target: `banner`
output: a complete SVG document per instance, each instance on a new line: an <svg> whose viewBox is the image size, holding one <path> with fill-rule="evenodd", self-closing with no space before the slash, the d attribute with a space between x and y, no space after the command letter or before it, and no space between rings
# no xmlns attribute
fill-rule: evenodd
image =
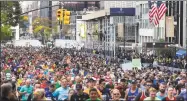
<svg viewBox="0 0 187 101"><path fill-rule="evenodd" d="M141 69L142 65L141 67L141 59L132 59L132 67L136 68Z"/></svg>
<svg viewBox="0 0 187 101"><path fill-rule="evenodd" d="M76 31L81 38L86 38L86 23L83 21L79 21L75 22L77 23L76 27Z"/></svg>
<svg viewBox="0 0 187 101"><path fill-rule="evenodd" d="M113 16L135 16L136 10L135 8L110 8L110 15Z"/></svg>
<svg viewBox="0 0 187 101"><path fill-rule="evenodd" d="M172 16L166 16L166 20L165 18L166 22L166 37L174 37L174 17Z"/></svg>
<svg viewBox="0 0 187 101"><path fill-rule="evenodd" d="M118 23L118 37L123 38L124 36L124 24L122 23Z"/></svg>

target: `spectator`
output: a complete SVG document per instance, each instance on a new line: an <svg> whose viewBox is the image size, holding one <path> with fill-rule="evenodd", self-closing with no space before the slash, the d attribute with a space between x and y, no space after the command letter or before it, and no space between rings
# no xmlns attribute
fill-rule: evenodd
<svg viewBox="0 0 187 101"><path fill-rule="evenodd" d="M76 90L76 92L71 96L71 100L69 101L84 101L88 99L89 99L89 95L83 92L82 84L76 84L76 88L75 86Z"/></svg>
<svg viewBox="0 0 187 101"><path fill-rule="evenodd" d="M178 79L180 79L175 81L178 81L176 88L177 92L177 95L181 93L181 89L185 88L185 86L186 78L184 76L183 78L181 74Z"/></svg>
<svg viewBox="0 0 187 101"><path fill-rule="evenodd" d="M102 99L105 101L109 101L110 97L110 91L107 87L106 89L105 82L105 80L104 79L100 79L99 82L99 89L98 87L99 90L102 94Z"/></svg>
<svg viewBox="0 0 187 101"><path fill-rule="evenodd" d="M75 92L74 89L70 89L68 93L68 99L64 100L66 101L70 101L72 96Z"/></svg>
<svg viewBox="0 0 187 101"><path fill-rule="evenodd" d="M140 91L138 87L137 88L137 83L134 79L133 81L132 79L130 88L126 90L126 94L125 99L128 101L134 101L137 95L138 95Z"/></svg>
<svg viewBox="0 0 187 101"><path fill-rule="evenodd" d="M163 97L164 99L167 95L166 94L166 87L167 87L165 83L160 83L159 90L159 91L156 95L159 99L163 100Z"/></svg>
<svg viewBox="0 0 187 101"><path fill-rule="evenodd" d="M68 99L69 86L68 88L67 84L67 80L64 78L62 78L61 82L62 86L54 91L53 94L54 97L58 99L56 100L63 100Z"/></svg>
<svg viewBox="0 0 187 101"><path fill-rule="evenodd" d="M19 93L20 93L22 97L21 100L27 100L30 95L32 94L34 89L33 90L33 86L31 86L30 81L30 79L27 79L26 81L26 85L25 85L22 87L21 88Z"/></svg>
<svg viewBox="0 0 187 101"><path fill-rule="evenodd" d="M18 98L17 98L15 93L13 92L11 83L5 83L1 85L1 96L0 101L18 101Z"/></svg>
<svg viewBox="0 0 187 101"><path fill-rule="evenodd" d="M142 101L146 98L149 97L149 90L153 85L152 81L151 80L147 80L145 84L145 90L144 90L138 94L138 95L135 99L135 101Z"/></svg>
<svg viewBox="0 0 187 101"><path fill-rule="evenodd" d="M91 94L89 94L90 90L90 89L95 88L96 85L95 84L96 81L92 78L90 78L88 82L88 88L83 91L89 95ZM102 93L97 89L96 88L98 95L99 93L100 100L102 97Z"/></svg>
<svg viewBox="0 0 187 101"><path fill-rule="evenodd" d="M181 89L181 94L180 92L179 96L183 97L185 101L187 101L187 82L185 85L185 88Z"/></svg>
<svg viewBox="0 0 187 101"><path fill-rule="evenodd" d="M34 86L33 90L35 91L42 88L45 89L45 97L49 98L49 100L60 100L64 99L68 100L68 95L69 89L75 89L76 91L69 100L77 98L72 100L78 100L84 101L89 99L90 89L95 88L101 100L109 100L112 93L111 91L115 89L119 89L122 98L129 100L143 101L147 97L149 97L149 93L148 89L152 86L159 91L156 92L159 97L169 97L170 91L165 89L164 95L162 92L162 82L167 83L167 87L172 86L176 88L175 93L181 95L176 98L178 101L178 97L183 98L186 93L183 94L185 88L186 78L186 72L179 72L179 67L177 71L170 70L170 67L166 68L161 66L160 63L164 66L169 66L169 64L176 64L177 66L181 66L182 61L186 61L183 59L176 59L176 61L173 60L172 57L170 63L167 56L161 56L154 57L150 55L143 55L133 54L130 52L124 53L124 57L128 59L127 61L131 61L131 60L134 55L143 59L145 63L149 62L148 65L152 68L148 68L144 63L145 68L134 71L130 70L123 70L120 66L121 63L114 58L107 57L107 61L103 56L88 53L84 50L66 49L57 48L49 49L45 47L43 48L29 47L31 48L23 47L4 47L1 54L3 63L1 65L2 69L1 76L1 80L12 77L13 78L6 82L16 81L17 85L12 86L12 90L15 91L16 86L18 86L17 89L20 93L21 98L25 97L25 94L21 94L21 90L28 90L28 88ZM153 68L151 64L152 64L152 60L157 61L159 68ZM32 91L29 90L29 95L26 101L32 100L33 96ZM25 87L28 79L31 79L29 86ZM39 94L40 98L38 99L42 99L41 94ZM110 96L107 99L105 95ZM6 75L7 71L10 74ZM159 59L155 58L159 57ZM148 81L146 80L151 79Z"/></svg>
<svg viewBox="0 0 187 101"><path fill-rule="evenodd" d="M97 89L93 88L91 88L89 92L89 96L90 98L85 101L101 101L99 98L99 93L98 95Z"/></svg>
<svg viewBox="0 0 187 101"><path fill-rule="evenodd" d="M52 97L52 92L50 91L54 91L55 87L54 84L52 84L48 82L47 86L48 85L49 86L45 88L45 97L49 99Z"/></svg>
<svg viewBox="0 0 187 101"><path fill-rule="evenodd" d="M81 78L79 77L81 76L77 76L75 77L75 81L73 85L74 90L76 88L76 84L81 84L82 82Z"/></svg>
<svg viewBox="0 0 187 101"><path fill-rule="evenodd" d="M144 101L162 101L157 97L156 96L156 92L157 92L155 88L154 89L153 87L149 89L149 93L150 93L149 97L145 98Z"/></svg>
<svg viewBox="0 0 187 101"><path fill-rule="evenodd" d="M182 96L177 96L176 99L176 101L187 101L185 100L184 99Z"/></svg>
<svg viewBox="0 0 187 101"><path fill-rule="evenodd" d="M110 101L122 101L120 100L121 96L120 91L117 89L113 89L111 93L112 97L112 100Z"/></svg>
<svg viewBox="0 0 187 101"><path fill-rule="evenodd" d="M36 90L33 94L33 101L41 101L50 100L46 98L45 95L45 90L41 88L40 89L36 89Z"/></svg>
<svg viewBox="0 0 187 101"><path fill-rule="evenodd" d="M173 87L169 87L168 90L167 97L163 98L162 101L176 101L176 97L174 97L174 91Z"/></svg>
<svg viewBox="0 0 187 101"><path fill-rule="evenodd" d="M125 96L125 92L127 88L127 81L125 79L121 79L118 87L117 87L120 92L121 96L121 98L124 98Z"/></svg>

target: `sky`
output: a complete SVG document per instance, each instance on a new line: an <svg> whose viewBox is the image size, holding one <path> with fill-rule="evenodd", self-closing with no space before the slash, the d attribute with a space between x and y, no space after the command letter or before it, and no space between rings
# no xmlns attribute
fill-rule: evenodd
<svg viewBox="0 0 187 101"><path fill-rule="evenodd" d="M22 9L26 8L26 6L27 8L29 4L33 2L34 1L22 1L21 4Z"/></svg>

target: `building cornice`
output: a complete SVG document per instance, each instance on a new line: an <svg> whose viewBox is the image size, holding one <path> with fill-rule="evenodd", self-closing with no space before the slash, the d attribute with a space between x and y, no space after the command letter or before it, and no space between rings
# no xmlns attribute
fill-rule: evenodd
<svg viewBox="0 0 187 101"><path fill-rule="evenodd" d="M82 20L86 20L84 21L89 20L96 19L102 17L107 16L105 15L110 15L110 11L111 10L108 9L104 10L96 11L90 14L82 15Z"/></svg>

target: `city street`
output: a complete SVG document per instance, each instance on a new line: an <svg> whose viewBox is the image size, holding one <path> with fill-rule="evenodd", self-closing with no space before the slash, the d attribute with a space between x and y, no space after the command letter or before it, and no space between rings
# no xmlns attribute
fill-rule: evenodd
<svg viewBox="0 0 187 101"><path fill-rule="evenodd" d="M0 21L1 25L0 30L0 50L1 88L0 101L187 101L187 11L187 1L123 1L119 0L115 1L78 1L74 0L48 1L44 0L42 1L0 1Z"/></svg>

